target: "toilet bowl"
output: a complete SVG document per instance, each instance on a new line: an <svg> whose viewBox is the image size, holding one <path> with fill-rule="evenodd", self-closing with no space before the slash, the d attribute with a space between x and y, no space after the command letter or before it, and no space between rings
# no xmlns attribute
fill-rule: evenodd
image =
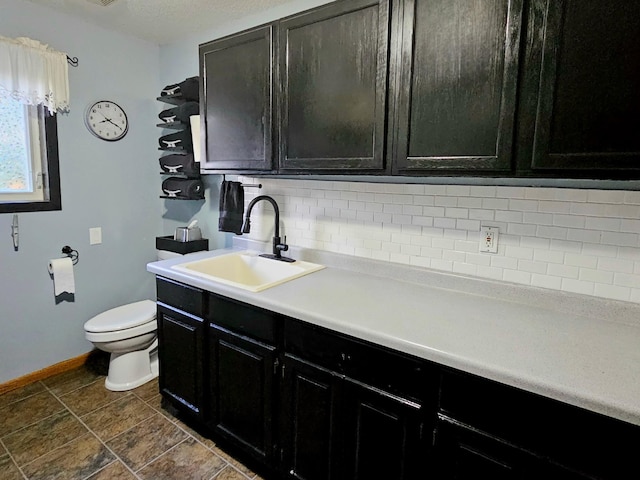
<svg viewBox="0 0 640 480"><path fill-rule="evenodd" d="M158 376L156 302L149 300L143 300L111 309L96 316L87 321L84 325L86 339L92 342L96 348L111 354L109 364L108 375L105 381L106 389L114 391L124 391L138 387Z"/></svg>

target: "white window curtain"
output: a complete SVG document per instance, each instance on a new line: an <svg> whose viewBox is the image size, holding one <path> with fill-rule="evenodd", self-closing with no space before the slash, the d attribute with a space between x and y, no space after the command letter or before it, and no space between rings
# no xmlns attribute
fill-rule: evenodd
<svg viewBox="0 0 640 480"><path fill-rule="evenodd" d="M67 54L52 49L36 40L20 37L13 39L0 36L0 100L10 97L17 100L26 105L43 105L52 113L69 110L69 88Z"/></svg>

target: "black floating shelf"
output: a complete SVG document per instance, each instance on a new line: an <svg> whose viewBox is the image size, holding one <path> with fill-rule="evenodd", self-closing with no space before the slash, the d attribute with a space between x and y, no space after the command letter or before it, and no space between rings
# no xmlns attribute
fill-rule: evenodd
<svg viewBox="0 0 640 480"><path fill-rule="evenodd" d="M163 148L159 147L158 150L163 151L181 153L186 153L184 154L191 153L192 153L181 147Z"/></svg>
<svg viewBox="0 0 640 480"><path fill-rule="evenodd" d="M168 129L181 130L191 126L181 122L171 122L169 123L160 123L156 125L158 127Z"/></svg>
<svg viewBox="0 0 640 480"><path fill-rule="evenodd" d="M176 94L178 95L169 95L161 96L157 97L157 100L166 103L174 105L180 105L186 102L188 100L185 100L181 94Z"/></svg>
<svg viewBox="0 0 640 480"><path fill-rule="evenodd" d="M177 200L204 200L204 196L202 197L190 197L174 196L170 196L162 195L158 198L166 199Z"/></svg>

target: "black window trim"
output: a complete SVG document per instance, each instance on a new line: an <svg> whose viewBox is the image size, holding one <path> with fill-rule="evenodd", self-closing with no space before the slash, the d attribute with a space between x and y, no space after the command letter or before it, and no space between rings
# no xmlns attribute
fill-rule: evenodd
<svg viewBox="0 0 640 480"><path fill-rule="evenodd" d="M61 197L58 148L57 119L55 114L51 114L45 109L45 122L46 162L47 166L45 175L47 175L45 182L49 191L49 199L42 201L6 202L0 202L0 214L5 213L13 213L43 211L52 211L61 210Z"/></svg>

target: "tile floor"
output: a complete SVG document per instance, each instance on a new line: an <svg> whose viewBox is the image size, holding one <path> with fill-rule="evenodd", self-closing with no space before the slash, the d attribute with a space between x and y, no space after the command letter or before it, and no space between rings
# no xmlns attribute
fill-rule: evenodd
<svg viewBox="0 0 640 480"><path fill-rule="evenodd" d="M156 380L129 392L112 392L105 389L103 375L95 373L95 369L83 366L0 396L0 480L128 480L132 479L153 480L169 479L174 480L261 480L259 476L224 452L210 440L201 436L180 420L172 415L171 408L163 404Z"/></svg>

